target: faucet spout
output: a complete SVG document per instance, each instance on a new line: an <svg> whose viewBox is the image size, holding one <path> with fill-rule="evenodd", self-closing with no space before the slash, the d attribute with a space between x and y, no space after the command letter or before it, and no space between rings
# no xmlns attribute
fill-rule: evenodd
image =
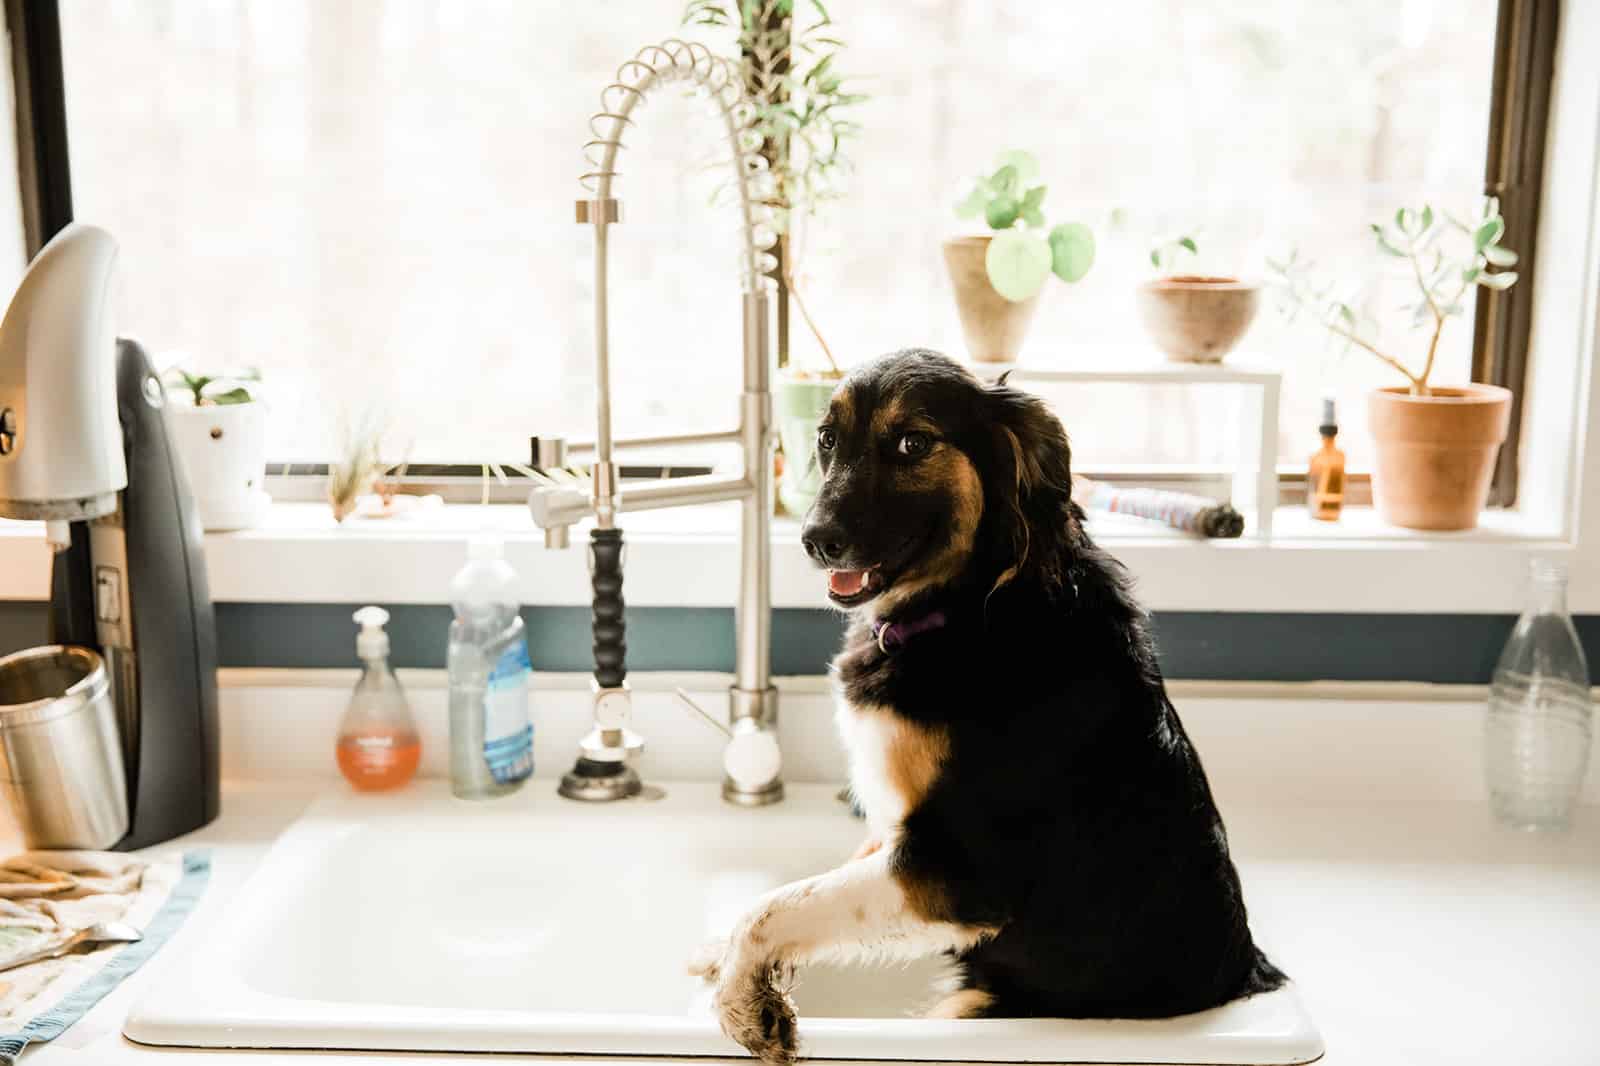
<svg viewBox="0 0 1600 1066"><path fill-rule="evenodd" d="M736 499L741 501L739 598L736 607L736 669L730 699L731 745L738 744L742 753L771 750L772 759L740 758L741 772L724 779L723 793L731 802L752 805L774 802L783 796L774 734L778 694L770 679L770 560L774 477L767 274L776 264L768 250L776 237L755 192L755 178L768 167L759 150L763 137L751 126L756 115L737 66L699 44L674 39L643 49L619 68L616 80L601 93L601 108L590 120L593 137L584 148L591 167L580 180L593 197L578 202L577 219L594 233L596 430L588 498L566 484L535 488L529 503L536 522L550 534L593 514L589 558L594 594L595 728L584 742L576 769L562 780L561 794L577 799L609 801L638 793L640 781L627 762L643 743L630 731L631 699L626 680L626 635L622 569L623 535L616 518L626 510L676 506ZM729 147L744 240L741 282L743 293L743 383L737 439L743 454L742 476L687 478L635 487L623 495L614 458L610 394L608 231L623 215L612 189L621 137L638 105L661 84L687 82L709 97L722 122Z"/></svg>

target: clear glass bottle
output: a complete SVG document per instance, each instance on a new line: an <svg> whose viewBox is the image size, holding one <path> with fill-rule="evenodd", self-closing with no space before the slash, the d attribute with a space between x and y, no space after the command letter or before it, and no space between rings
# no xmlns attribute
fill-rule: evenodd
<svg viewBox="0 0 1600 1066"><path fill-rule="evenodd" d="M336 756L340 770L355 788L365 791L381 791L400 787L412 780L420 762L421 742L403 690L388 664L389 640L383 628L389 617L387 610L370 605L355 612L354 619L361 628L357 640L357 652L364 668L339 727Z"/></svg>
<svg viewBox="0 0 1600 1066"><path fill-rule="evenodd" d="M1565 828L1578 797L1589 758L1592 717L1587 660L1566 606L1566 570L1559 562L1535 559L1530 566L1530 599L1502 653L1493 677L1486 724L1485 767L1492 811L1503 822L1524 829Z"/></svg>

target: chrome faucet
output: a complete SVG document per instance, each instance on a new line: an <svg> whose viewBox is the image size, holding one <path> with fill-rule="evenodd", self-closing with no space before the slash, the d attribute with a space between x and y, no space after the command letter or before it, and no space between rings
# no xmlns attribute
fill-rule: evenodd
<svg viewBox="0 0 1600 1066"><path fill-rule="evenodd" d="M616 517L629 511L741 500L740 579L736 618L736 675L731 691L723 796L740 805L760 805L779 801L783 794L775 732L777 693L770 678L770 543L773 500L773 447L768 338L768 273L777 264L768 250L776 240L760 191L770 183L760 135L752 126L756 111L746 96L737 66L699 44L674 39L645 48L619 68L616 80L601 93L602 108L589 120L593 138L584 148L590 167L580 180L592 197L577 201L577 222L594 227L597 435L592 445L540 439L536 463L545 470L564 466L568 456L593 452L592 473L588 487L546 481L530 492L529 506L550 547L566 547L570 525L593 516L588 560L593 590L594 678L594 727L581 743L577 764L561 781L560 794L577 800L608 801L638 794L642 783L628 760L642 748L642 740L631 728L631 697L626 677L622 584L623 536ZM737 430L675 437L613 440L610 403L607 228L621 219L620 204L611 194L621 136L637 106L658 86L688 82L709 98L726 128L744 239L740 274L743 293L743 381ZM613 452L633 447L737 442L743 450L743 472L737 476L709 475L657 480L621 490Z"/></svg>

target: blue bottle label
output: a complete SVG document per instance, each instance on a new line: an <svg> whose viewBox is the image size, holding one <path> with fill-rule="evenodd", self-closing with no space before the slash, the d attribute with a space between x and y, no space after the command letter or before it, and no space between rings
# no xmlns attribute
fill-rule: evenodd
<svg viewBox="0 0 1600 1066"><path fill-rule="evenodd" d="M533 734L528 708L528 690L532 671L524 640L519 639L504 651L489 674L484 699L485 729L484 755L491 776L502 785L520 782L531 775L533 768L532 740Z"/></svg>

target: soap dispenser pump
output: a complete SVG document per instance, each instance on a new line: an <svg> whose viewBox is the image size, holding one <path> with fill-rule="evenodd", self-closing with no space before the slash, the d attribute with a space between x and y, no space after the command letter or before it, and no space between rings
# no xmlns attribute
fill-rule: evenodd
<svg viewBox="0 0 1600 1066"><path fill-rule="evenodd" d="M335 755L341 772L354 787L363 791L382 791L403 786L413 778L421 757L421 741L403 691L388 662L390 643L384 627L390 617L388 611L376 606L366 606L355 612L353 619L360 628L356 643L363 670L340 725Z"/></svg>

